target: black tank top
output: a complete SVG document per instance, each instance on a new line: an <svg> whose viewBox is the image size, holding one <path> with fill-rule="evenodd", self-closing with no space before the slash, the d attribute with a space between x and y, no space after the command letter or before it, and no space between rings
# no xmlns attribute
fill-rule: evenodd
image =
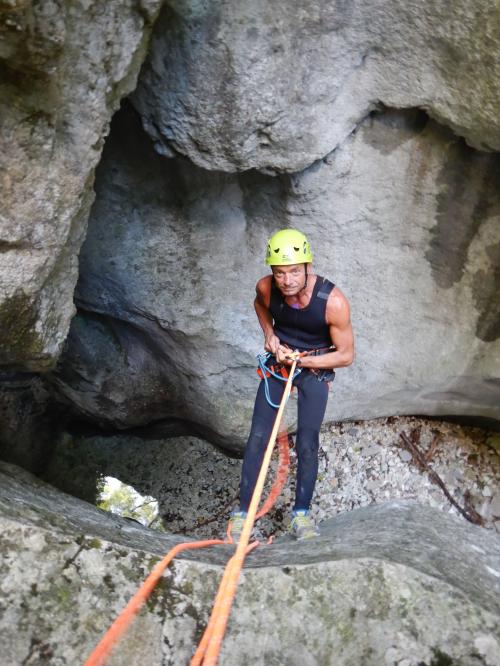
<svg viewBox="0 0 500 666"><path fill-rule="evenodd" d="M296 309L286 303L281 293L272 279L271 297L269 309L274 319L274 330L276 335L282 343L287 344L290 348L302 351L330 347L332 342L329 332L329 328L326 322L326 306L328 298L335 285L324 277L317 276L309 304L306 308Z"/></svg>

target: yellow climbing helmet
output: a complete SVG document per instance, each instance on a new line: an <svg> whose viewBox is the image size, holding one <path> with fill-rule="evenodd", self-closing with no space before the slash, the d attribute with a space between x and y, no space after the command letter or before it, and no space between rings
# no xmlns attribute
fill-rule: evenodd
<svg viewBox="0 0 500 666"><path fill-rule="evenodd" d="M266 264L270 266L281 265L288 265L312 262L312 254L309 243L305 235L298 231L293 229L285 229L276 233L269 239L267 247Z"/></svg>

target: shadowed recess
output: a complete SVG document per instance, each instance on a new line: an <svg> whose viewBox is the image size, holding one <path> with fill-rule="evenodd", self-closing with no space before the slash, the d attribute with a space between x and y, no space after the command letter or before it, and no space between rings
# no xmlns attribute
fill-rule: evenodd
<svg viewBox="0 0 500 666"><path fill-rule="evenodd" d="M487 254L491 262L491 267L487 270L480 270L474 275L473 286L473 293L480 315L477 322L476 331L477 337L486 342L492 342L496 340L500 337L500 242L486 249Z"/></svg>
<svg viewBox="0 0 500 666"><path fill-rule="evenodd" d="M449 288L462 279L467 262L469 248L481 225L500 208L500 157L496 155L482 154L467 146L462 139L456 139L449 144L448 159L442 168L437 182L441 189L437 199L437 224L431 231L431 238L428 250L425 255L431 266L434 279L441 288ZM481 297L478 302L480 312L485 299Z"/></svg>

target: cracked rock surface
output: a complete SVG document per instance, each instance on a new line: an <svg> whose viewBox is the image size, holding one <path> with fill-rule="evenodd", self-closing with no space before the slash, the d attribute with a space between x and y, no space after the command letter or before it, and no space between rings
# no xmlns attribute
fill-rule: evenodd
<svg viewBox="0 0 500 666"><path fill-rule="evenodd" d="M417 504L398 501L351 512L323 524L323 535L313 542L294 543L284 539L271 546L262 546L248 557L222 650L220 663L313 664L333 662L348 666L359 664L430 664L439 656L465 666L474 663L496 666L500 652L500 543L493 534ZM2 464L0 474L1 569L0 626L5 664L36 664L45 659L59 664L82 662L157 559L179 538L158 533L101 512L90 505L63 494L13 466ZM138 661L147 665L187 663L200 637L221 572L221 565L233 550L228 545L175 560L109 663L128 664Z"/></svg>

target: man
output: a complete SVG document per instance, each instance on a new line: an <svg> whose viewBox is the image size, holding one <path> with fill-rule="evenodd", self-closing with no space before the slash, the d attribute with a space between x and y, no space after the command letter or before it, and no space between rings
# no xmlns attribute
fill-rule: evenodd
<svg viewBox="0 0 500 666"><path fill-rule="evenodd" d="M328 386L334 375L333 369L350 365L354 356L349 304L342 292L333 283L313 273L311 249L306 237L298 230L286 229L274 234L268 243L266 263L271 267L272 274L259 280L256 286L255 310L264 334L265 350L274 356L273 363L291 365L290 353L295 350L311 353L300 358L298 365L300 372L293 381L298 393L298 417L296 447L298 462L295 504L290 528L298 539L314 537L319 533L308 514L318 472L319 431L324 417L328 396ZM284 389L285 383L272 375L260 383L256 398L250 435L245 449L240 488L240 509L231 515L231 532L235 541L239 538L265 451ZM269 394L266 398L266 380Z"/></svg>

